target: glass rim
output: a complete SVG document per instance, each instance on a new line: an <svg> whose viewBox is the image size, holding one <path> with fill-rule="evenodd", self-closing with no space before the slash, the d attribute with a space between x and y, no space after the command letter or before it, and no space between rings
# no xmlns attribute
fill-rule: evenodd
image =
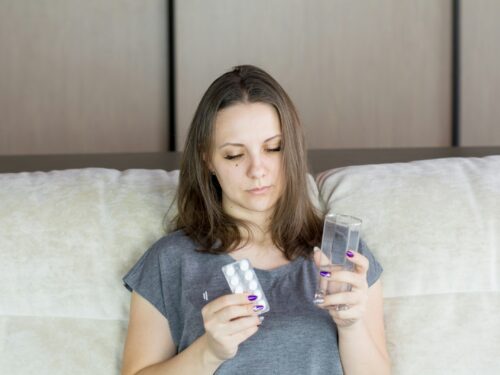
<svg viewBox="0 0 500 375"><path fill-rule="evenodd" d="M327 221L331 221L349 225L361 225L363 221L359 218L352 215L343 214L339 213L328 213L327 215L326 213L324 220Z"/></svg>

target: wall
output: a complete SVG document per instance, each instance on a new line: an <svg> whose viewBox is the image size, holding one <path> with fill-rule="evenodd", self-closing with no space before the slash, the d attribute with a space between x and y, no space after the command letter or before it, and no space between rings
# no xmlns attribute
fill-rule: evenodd
<svg viewBox="0 0 500 375"><path fill-rule="evenodd" d="M496 0L462 0L462 69L461 128L461 144L465 146L475 146L500 145L500 107L499 103L500 93L500 2Z"/></svg>
<svg viewBox="0 0 500 375"><path fill-rule="evenodd" d="M176 4L176 41L178 141L177 146L182 149L189 124L199 99L212 80L235 65L245 63L255 64L269 71L285 88L298 108L305 126L310 148L445 146L451 143L450 116L450 7L448 1L423 0L381 0L359 1L329 0L311 2L298 0L257 0L250 2L243 0L222 0L207 2L203 0L182 0Z"/></svg>
<svg viewBox="0 0 500 375"><path fill-rule="evenodd" d="M167 148L166 65L167 61L166 14L166 5L164 0L137 1L133 0L39 0L35 1L1 0L0 8L0 154L29 154L161 151Z"/></svg>
<svg viewBox="0 0 500 375"><path fill-rule="evenodd" d="M169 142L169 114L176 109L176 149L182 150L187 130L201 95L215 78L236 64L249 63L259 65L276 77L294 100L304 124L309 148L424 147L451 146L451 0L374 0L356 1L334 0L253 0L179 0L175 3L175 82L168 82L168 0L47 0L31 1L3 0L0 5L0 154L32 154L142 152L167 151ZM500 37L500 3L494 0L462 0L461 144L467 146L500 145L500 107L495 102L500 93L500 54L496 44ZM169 108L169 86L175 83L175 108Z"/></svg>

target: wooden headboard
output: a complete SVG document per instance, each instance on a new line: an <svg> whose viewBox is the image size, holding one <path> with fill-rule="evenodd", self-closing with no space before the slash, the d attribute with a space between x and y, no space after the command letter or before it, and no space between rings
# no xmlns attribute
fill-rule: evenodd
<svg viewBox="0 0 500 375"><path fill-rule="evenodd" d="M15 172L45 171L91 167L102 168L109 168L121 170L132 169L158 169L171 170L180 168L181 152L166 152L163 153L98 154L52 155L0 156L0 173ZM378 148L368 149L316 149L307 151L311 173L315 174L328 169L352 165L375 164L450 157L478 157L490 155L500 155L500 147L448 147L444 148L400 148L382 149Z"/></svg>

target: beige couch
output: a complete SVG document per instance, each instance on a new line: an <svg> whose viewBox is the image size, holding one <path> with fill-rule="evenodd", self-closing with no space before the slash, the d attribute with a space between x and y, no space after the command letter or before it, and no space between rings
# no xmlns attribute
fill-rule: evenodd
<svg viewBox="0 0 500 375"><path fill-rule="evenodd" d="M134 169L123 171L100 168L84 168L48 172L0 173L0 374L118 374L127 325L129 293L122 285L121 278L149 245L162 235L166 212L174 199L178 171ZM454 374L500 374L500 166L500 155L480 158L450 158L398 163L344 167L319 174L311 190L313 196L325 210L350 214L363 218L364 238L385 269L383 278L388 346L394 365L394 374Z"/></svg>

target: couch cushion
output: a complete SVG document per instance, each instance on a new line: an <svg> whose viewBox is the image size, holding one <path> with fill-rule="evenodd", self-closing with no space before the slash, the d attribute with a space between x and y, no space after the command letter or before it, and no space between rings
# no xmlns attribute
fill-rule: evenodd
<svg viewBox="0 0 500 375"><path fill-rule="evenodd" d="M0 373L12 375L41 374L119 374L122 350L127 326L127 322L122 320L19 316L0 316Z"/></svg>
<svg viewBox="0 0 500 375"><path fill-rule="evenodd" d="M121 357L127 323L130 294L123 286L121 279L148 247L164 234L163 223L176 214L175 204L170 211L178 181L178 171L167 172L159 170L130 170L122 172L115 170L90 168L78 170L8 174L0 174L0 353L0 374L64 374L68 373L91 374L120 374Z"/></svg>
<svg viewBox="0 0 500 375"><path fill-rule="evenodd" d="M127 319L129 294L122 286L121 278L144 251L148 247L164 233L162 226L164 216L173 199L178 178L178 172L131 170L123 172L105 169L83 169L62 171L9 174L0 174L0 220L2 234L0 238L1 259L0 264L0 290L1 294L0 315L27 316L78 317L89 319Z"/></svg>
<svg viewBox="0 0 500 375"><path fill-rule="evenodd" d="M382 279L386 301L386 318L389 346L398 374L437 374L448 373L442 369L455 369L454 374L467 374L485 364L494 365L487 374L500 373L500 362L492 363L495 353L500 353L500 321L497 317L500 284L500 155L481 158L449 158L400 163L346 167L324 172L317 179L323 203L328 211L354 215L363 219L363 237L384 268Z"/></svg>
<svg viewBox="0 0 500 375"><path fill-rule="evenodd" d="M500 325L498 319L500 308L500 293L483 292L479 293L465 293L412 296L385 299L385 311L388 346L393 363L393 375L440 375L444 374L463 375L472 374L495 375L500 373L499 357L500 343Z"/></svg>

